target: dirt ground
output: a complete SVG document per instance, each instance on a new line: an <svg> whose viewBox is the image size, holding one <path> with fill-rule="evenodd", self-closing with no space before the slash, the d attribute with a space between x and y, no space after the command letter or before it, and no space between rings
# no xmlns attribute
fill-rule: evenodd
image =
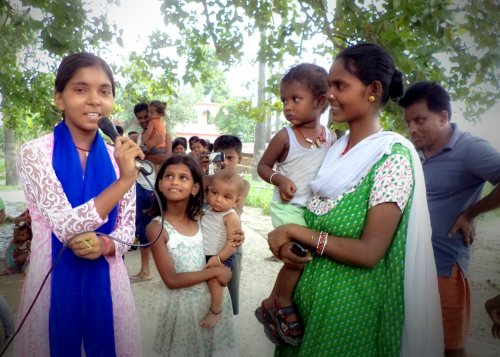
<svg viewBox="0 0 500 357"><path fill-rule="evenodd" d="M272 228L269 217L263 216L260 210L246 207L242 217L243 227L246 237L244 248L240 298L240 314L234 318L240 356L247 357L273 356L273 346L264 335L262 327L254 317L255 308L259 306L260 302L270 292L281 263L265 260L270 255L266 240L267 234ZM467 349L470 357L500 357L500 340L495 340L491 335L491 322L484 309L484 301L500 293L500 220L486 223L479 222L475 242L472 247L472 255L469 276L472 299L471 321ZM151 352L156 326L157 308L163 284L152 261L151 266L153 279L151 281L131 284L141 322L143 347L143 355L147 357ZM24 278L24 274L15 274L10 276L0 277L0 292L7 300L16 317ZM129 274L136 274L140 268L140 251L131 251L126 254L125 263ZM18 193L0 192L5 202L23 202ZM13 229L4 223L0 228L0 233ZM13 356L10 347L6 357Z"/></svg>

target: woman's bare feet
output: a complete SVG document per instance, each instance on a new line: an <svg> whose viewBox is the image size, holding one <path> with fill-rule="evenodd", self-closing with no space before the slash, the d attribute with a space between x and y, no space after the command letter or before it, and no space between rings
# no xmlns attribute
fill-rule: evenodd
<svg viewBox="0 0 500 357"><path fill-rule="evenodd" d="M222 309L217 312L215 312L211 307L210 310L206 317L202 320L201 320L199 324L206 329L213 329L213 328L217 322L222 316Z"/></svg>

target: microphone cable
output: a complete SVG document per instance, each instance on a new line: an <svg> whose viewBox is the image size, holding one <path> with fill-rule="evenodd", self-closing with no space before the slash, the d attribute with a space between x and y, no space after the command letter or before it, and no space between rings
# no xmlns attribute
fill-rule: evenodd
<svg viewBox="0 0 500 357"><path fill-rule="evenodd" d="M149 247L157 241L163 232L164 226L164 218L163 209L160 198L153 185L147 176L151 174L155 168L148 162L140 160L142 164L146 164L150 166L150 172L146 171L144 167L142 167L138 170L141 172L151 188L159 205L161 218L161 228L156 238L151 242L144 244L129 243L113 237L107 234L93 231L85 231L77 234L66 241L63 246L50 269L46 275L38 291L25 316L13 335L9 339L0 353L0 357L4 356L5 353L12 342L22 327L31 311L51 273L57 264L62 254L69 244L72 241L79 236L88 233L94 233L99 236L103 236L116 242L118 242L128 246L140 248L145 248Z"/></svg>

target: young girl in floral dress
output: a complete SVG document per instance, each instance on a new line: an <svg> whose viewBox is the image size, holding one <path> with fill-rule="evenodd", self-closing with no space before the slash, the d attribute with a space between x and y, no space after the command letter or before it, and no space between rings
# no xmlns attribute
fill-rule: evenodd
<svg viewBox="0 0 500 357"><path fill-rule="evenodd" d="M161 277L165 285L162 295L159 310L159 318L153 350L159 356L190 356L195 357L238 356L232 319L231 303L227 289L224 289L221 318L211 330L201 327L200 323L211 307L211 296L206 281L215 278L225 287L231 276L231 270L225 266L205 269L206 264L202 232L200 223L202 203L204 199L202 175L198 164L188 156L174 155L163 164L158 173L155 189L159 193L164 214L164 229L158 241L151 246L154 259ZM149 213L156 217L148 226L146 232L149 241L154 241L161 229L161 219L159 205L156 201ZM237 248L242 242L242 238L236 233L234 247Z"/></svg>

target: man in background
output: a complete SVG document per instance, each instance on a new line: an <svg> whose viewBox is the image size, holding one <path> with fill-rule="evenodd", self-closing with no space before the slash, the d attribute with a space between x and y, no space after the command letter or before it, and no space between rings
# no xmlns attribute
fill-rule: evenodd
<svg viewBox="0 0 500 357"><path fill-rule="evenodd" d="M450 123L451 115L450 97L442 87L432 82L419 82L409 88L399 103L404 109L404 118L408 126L408 133L419 153L424 172L432 231L432 241L437 269L443 319L445 344L445 356L466 357L465 345L469 330L470 312L470 292L467 278L470 256L470 245L474 242L476 226L476 217L481 214L500 207L500 184L488 195L481 200L482 190L486 181L496 185L500 182L500 155L489 143L466 132L461 132L456 124Z"/></svg>
<svg viewBox="0 0 500 357"><path fill-rule="evenodd" d="M136 234L140 244L144 244L148 243L146 235L146 227L153 218L143 211L152 207L153 199L153 193L152 188L141 172L136 183ZM161 164L171 156L171 136L167 132L165 140L167 144L165 153L155 154L156 155L146 154L145 161L151 164L151 167L146 167L146 170L152 169L153 173L148 176L148 179L154 187L156 179L155 164ZM151 249L149 248L141 248L141 269L138 274L130 277L131 284L151 280L151 276L149 267L151 254ZM148 105L145 103L140 103L134 106L134 113L139 124L144 131L137 136L134 141L140 144L142 133L146 130L149 121L148 112ZM153 137L147 144L148 151L160 142L162 138L157 138Z"/></svg>

